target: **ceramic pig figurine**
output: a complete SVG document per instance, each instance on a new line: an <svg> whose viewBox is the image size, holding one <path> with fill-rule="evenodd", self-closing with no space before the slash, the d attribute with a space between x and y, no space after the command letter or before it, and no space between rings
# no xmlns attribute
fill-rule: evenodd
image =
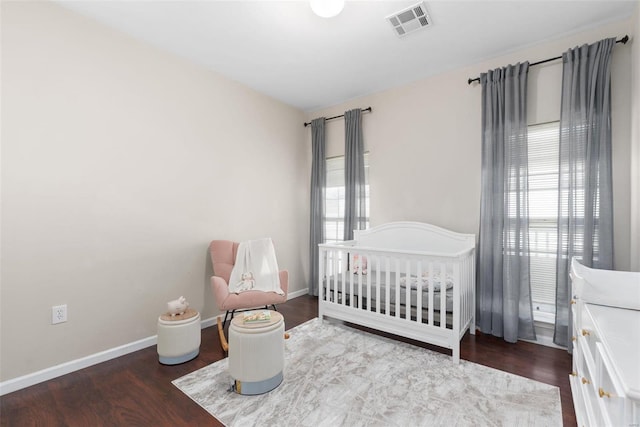
<svg viewBox="0 0 640 427"><path fill-rule="evenodd" d="M180 315L184 313L189 305L185 298L181 295L178 299L171 301L167 302L168 311L171 316Z"/></svg>

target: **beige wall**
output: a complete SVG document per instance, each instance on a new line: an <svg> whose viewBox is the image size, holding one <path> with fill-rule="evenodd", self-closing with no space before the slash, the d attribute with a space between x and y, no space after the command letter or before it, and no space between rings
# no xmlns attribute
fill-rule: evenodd
<svg viewBox="0 0 640 427"><path fill-rule="evenodd" d="M157 316L165 310L167 301L182 295L206 318L217 314L209 285L208 242L214 238L239 240L269 236L273 237L280 266L290 271L290 290L306 289L300 253L307 250L308 188L303 113L204 69L150 47L48 2L2 2L2 153L1 380L6 380L155 335ZM68 323L51 326L51 305L68 304Z"/></svg>
<svg viewBox="0 0 640 427"><path fill-rule="evenodd" d="M630 187L631 193L631 231L630 235L631 251L631 269L634 271L640 271L640 0L636 5L633 21L634 25L630 49L632 57L632 78L631 113L632 120L631 139L631 183Z"/></svg>
<svg viewBox="0 0 640 427"><path fill-rule="evenodd" d="M480 105L481 87L476 83L468 87L467 79L487 70L524 60L532 62L559 55L570 47L599 40L606 37L622 36L630 31L631 23L625 21L554 41L546 42L524 50L419 81L409 85L364 97L339 105L307 114L307 120L322 116L330 117L356 107L373 107L373 113L363 115L363 130L366 149L370 152L371 224L376 225L391 221L408 220L423 221L461 232L477 233L479 225L481 146L480 134L481 112ZM615 268L629 269L630 183L630 102L631 66L630 46L616 45L613 57L612 76L613 84L613 139L615 234ZM529 123L541 123L560 119L561 61L531 68L529 79ZM327 124L328 155L334 156L344 152L344 120L334 120Z"/></svg>

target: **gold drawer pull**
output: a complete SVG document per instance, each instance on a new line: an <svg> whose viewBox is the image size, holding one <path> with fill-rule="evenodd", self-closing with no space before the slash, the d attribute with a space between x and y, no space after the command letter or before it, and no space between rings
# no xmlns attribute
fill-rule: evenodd
<svg viewBox="0 0 640 427"><path fill-rule="evenodd" d="M606 392L601 388L599 388L598 392L600 397L602 398L606 396L607 398L611 398L611 393L607 392Z"/></svg>
<svg viewBox="0 0 640 427"><path fill-rule="evenodd" d="M576 375L577 377L577 373L574 371L573 370L570 374L570 375L575 377Z"/></svg>
<svg viewBox="0 0 640 427"><path fill-rule="evenodd" d="M583 336L588 336L590 335L590 331L586 330L587 329L582 329L581 333L582 333Z"/></svg>
<svg viewBox="0 0 640 427"><path fill-rule="evenodd" d="M572 336L571 340L574 342L576 341L576 336Z"/></svg>
<svg viewBox="0 0 640 427"><path fill-rule="evenodd" d="M570 302L571 306L572 305L576 304L576 302L573 298Z"/></svg>
<svg viewBox="0 0 640 427"><path fill-rule="evenodd" d="M581 380L583 384L589 384L591 383L587 378L583 377L582 376L582 380Z"/></svg>

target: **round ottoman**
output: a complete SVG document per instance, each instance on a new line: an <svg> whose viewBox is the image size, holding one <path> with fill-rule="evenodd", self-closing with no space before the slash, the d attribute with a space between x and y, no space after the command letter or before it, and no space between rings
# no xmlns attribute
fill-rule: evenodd
<svg viewBox="0 0 640 427"><path fill-rule="evenodd" d="M200 315L196 310L188 309L181 315L172 316L168 314L161 315L158 319L157 350L159 357L159 362L168 365L173 365L183 363L193 359L199 354L201 339Z"/></svg>
<svg viewBox="0 0 640 427"><path fill-rule="evenodd" d="M284 320L282 315L275 311L270 311L271 320L261 323L245 323L242 316L235 317L229 327L229 372L234 382L233 388L236 393L247 395L254 395L266 393L276 388L283 381L284 357Z"/></svg>

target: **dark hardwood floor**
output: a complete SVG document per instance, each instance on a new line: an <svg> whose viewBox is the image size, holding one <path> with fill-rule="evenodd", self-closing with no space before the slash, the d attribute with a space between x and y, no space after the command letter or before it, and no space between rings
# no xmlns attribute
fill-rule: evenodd
<svg viewBox="0 0 640 427"><path fill-rule="evenodd" d="M202 341L199 357L182 365L166 366L159 364L155 346L100 364L0 397L0 426L213 426L222 425L203 409L172 385L171 381L225 357L219 343L216 326L202 330ZM564 426L576 425L568 378L571 367L571 358L565 351L523 342L509 344L498 338L480 334L473 336L467 334L462 340L461 357L467 360L560 387ZM287 330L317 316L317 297L301 296L277 307L285 318ZM445 349L405 340L429 349L447 353Z"/></svg>

